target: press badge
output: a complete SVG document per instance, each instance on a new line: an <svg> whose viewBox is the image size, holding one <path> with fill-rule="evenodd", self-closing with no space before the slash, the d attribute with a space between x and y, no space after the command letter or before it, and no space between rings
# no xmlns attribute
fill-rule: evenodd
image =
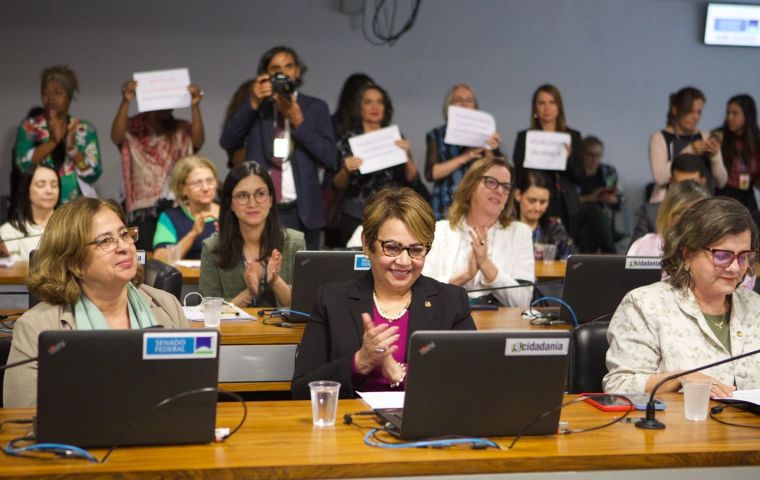
<svg viewBox="0 0 760 480"><path fill-rule="evenodd" d="M748 190L750 186L750 175L747 173L743 173L739 175L739 184L738 188L741 190Z"/></svg>
<svg viewBox="0 0 760 480"><path fill-rule="evenodd" d="M288 158L290 151L290 143L289 139L285 138L275 138L273 146L273 156L277 158Z"/></svg>

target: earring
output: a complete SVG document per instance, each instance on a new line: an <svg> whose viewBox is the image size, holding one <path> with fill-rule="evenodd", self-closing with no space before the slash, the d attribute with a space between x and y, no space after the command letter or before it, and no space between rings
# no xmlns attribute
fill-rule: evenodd
<svg viewBox="0 0 760 480"><path fill-rule="evenodd" d="M535 119L539 118L538 117L537 113L533 113L533 118Z"/></svg>

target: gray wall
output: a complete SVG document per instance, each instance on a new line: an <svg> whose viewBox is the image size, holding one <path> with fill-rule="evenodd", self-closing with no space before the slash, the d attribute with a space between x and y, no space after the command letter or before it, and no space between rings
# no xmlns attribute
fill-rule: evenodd
<svg viewBox="0 0 760 480"><path fill-rule="evenodd" d="M745 91L760 99L760 49L703 46L704 0L424 0L415 27L393 47L375 47L366 42L350 17L340 13L338 0L280 0L86 1L0 1L0 152L0 178L7 178L15 128L30 106L39 104L39 73L45 66L66 62L79 73L82 94L72 107L73 114L93 122L99 130L105 173L96 186L101 196L118 197L121 180L118 152L109 139L110 125L120 100L120 86L135 71L188 66L192 80L206 90L202 108L208 138L202 152L215 160L225 173L226 154L217 146L224 109L236 86L253 75L260 54L277 43L295 47L309 67L303 91L335 104L342 81L353 71L365 71L390 92L396 111L395 119L412 143L417 165L424 164L424 133L441 122L441 102L449 85L464 80L475 87L482 108L495 114L506 152L511 153L516 132L528 126L531 94L540 83L553 82L562 90L569 124L584 134L597 134L607 143L606 160L619 169L634 207L641 201L643 187L651 178L647 160L648 134L664 126L668 94L689 83L702 89L708 98L701 126L709 129L721 124L725 102L731 95ZM8 181L0 181L0 193L7 193ZM179 110L176 116L189 118L189 110ZM406 12L410 0L398 0Z"/></svg>

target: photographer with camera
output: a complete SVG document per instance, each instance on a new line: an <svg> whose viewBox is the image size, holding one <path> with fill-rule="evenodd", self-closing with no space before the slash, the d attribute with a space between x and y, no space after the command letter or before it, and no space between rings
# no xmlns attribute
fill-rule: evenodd
<svg viewBox="0 0 760 480"><path fill-rule="evenodd" d="M284 226L304 232L308 249L319 249L319 232L325 224L318 173L318 167L334 169L338 160L333 128L327 104L322 100L302 94L298 90L302 83L302 76L307 69L294 50L288 47L278 46L267 51L260 60L256 77L251 86L250 101L242 104L236 113L225 122L219 144L228 152L233 152L241 148L246 147L246 159L261 164L271 174L275 188L275 195L281 221Z"/></svg>

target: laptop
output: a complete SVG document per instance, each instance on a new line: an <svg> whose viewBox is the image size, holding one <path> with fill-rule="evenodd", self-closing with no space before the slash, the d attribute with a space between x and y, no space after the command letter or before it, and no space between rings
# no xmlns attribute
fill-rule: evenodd
<svg viewBox="0 0 760 480"><path fill-rule="evenodd" d="M206 443L214 441L217 395L215 391L190 394L172 401L151 413L152 408L164 400L182 393L198 389L217 387L219 362L218 331L201 329L183 330L147 329L143 330L85 331L45 331L39 335L38 391L35 433L37 443L62 443L85 447L110 447L114 445L148 445Z"/></svg>
<svg viewBox="0 0 760 480"><path fill-rule="evenodd" d="M558 429L560 410L568 372L570 335L567 330L549 331L417 331L410 337L404 405L403 409L378 409L374 411L389 432L403 439L415 439L448 436L502 436L555 434ZM540 416L550 411L544 418Z"/></svg>
<svg viewBox="0 0 760 480"><path fill-rule="evenodd" d="M628 257L624 255L614 255L600 254L598 255L572 255L568 257L562 296L563 301L573 309L580 324L598 320L609 320L626 294L633 289L660 281L662 277L661 257ZM574 323L570 313L563 305L560 310L560 320L569 323Z"/></svg>
<svg viewBox="0 0 760 480"><path fill-rule="evenodd" d="M291 304L291 309L299 312L303 312L310 315L314 310L316 299L316 291L319 286L329 283L356 280L364 276L370 269L369 258L361 251L356 250L352 251L300 251L295 254ZM309 317L300 315L290 315L290 322L306 322Z"/></svg>

